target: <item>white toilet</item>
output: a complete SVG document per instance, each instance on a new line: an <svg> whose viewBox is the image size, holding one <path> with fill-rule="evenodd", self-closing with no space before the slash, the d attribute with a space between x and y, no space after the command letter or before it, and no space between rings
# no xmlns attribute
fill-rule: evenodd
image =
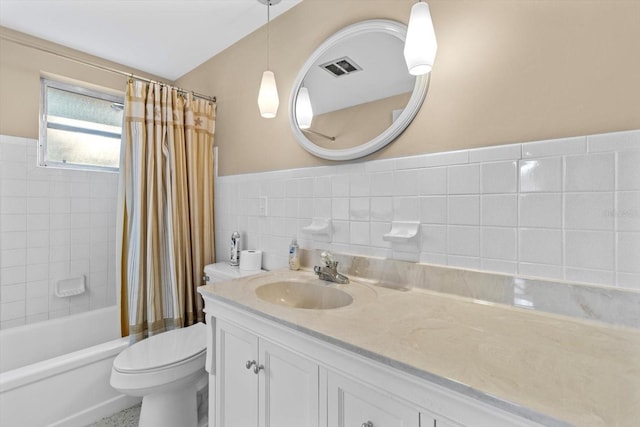
<svg viewBox="0 0 640 427"><path fill-rule="evenodd" d="M123 394L143 397L139 427L195 427L199 426L198 407L198 392L207 393L208 376L205 370L206 348L206 324L197 323L191 326L158 334L136 343L118 355L113 364L110 385ZM206 410L201 410L200 425L206 424L202 420L206 415ZM206 405L206 395L201 402Z"/></svg>

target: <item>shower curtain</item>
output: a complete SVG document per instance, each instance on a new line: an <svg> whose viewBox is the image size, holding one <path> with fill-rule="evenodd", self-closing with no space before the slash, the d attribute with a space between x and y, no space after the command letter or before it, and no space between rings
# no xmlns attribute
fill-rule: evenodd
<svg viewBox="0 0 640 427"><path fill-rule="evenodd" d="M170 86L131 80L127 84L125 107L125 119L121 154L117 230L117 277L121 294L122 335L130 337L132 342L166 330L190 325L203 319L203 302L195 289L200 285L204 266L214 260L213 144L215 121L215 104L180 92Z"/></svg>

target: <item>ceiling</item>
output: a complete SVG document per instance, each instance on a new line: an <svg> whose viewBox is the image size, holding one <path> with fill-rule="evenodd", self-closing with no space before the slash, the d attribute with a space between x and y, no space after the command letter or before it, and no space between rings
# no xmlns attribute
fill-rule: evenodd
<svg viewBox="0 0 640 427"><path fill-rule="evenodd" d="M50 41L173 81L188 72L266 23L267 17L266 6L257 0L0 0L0 25L15 30ZM271 7L271 19L275 18L303 0L282 0Z"/></svg>

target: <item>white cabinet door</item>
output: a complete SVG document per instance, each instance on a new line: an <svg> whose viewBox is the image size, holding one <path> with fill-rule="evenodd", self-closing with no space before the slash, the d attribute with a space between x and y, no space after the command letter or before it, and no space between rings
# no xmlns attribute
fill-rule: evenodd
<svg viewBox="0 0 640 427"><path fill-rule="evenodd" d="M318 365L267 340L259 339L260 363L265 368L260 371L260 386L261 396L259 402L259 427L318 427L319 377L319 369Z"/></svg>
<svg viewBox="0 0 640 427"><path fill-rule="evenodd" d="M253 372L253 364L248 370L246 366L247 362L258 361L258 338L245 330L218 319L216 327L216 393L217 397L216 412L217 427L249 427L258 425L258 375Z"/></svg>
<svg viewBox="0 0 640 427"><path fill-rule="evenodd" d="M420 422L419 410L394 399L357 382L353 381L333 372L328 373L328 412L329 426L346 427L420 427Z"/></svg>
<svg viewBox="0 0 640 427"><path fill-rule="evenodd" d="M463 425L448 419L441 416L437 416L426 412L420 412L420 427L464 427Z"/></svg>
<svg viewBox="0 0 640 427"><path fill-rule="evenodd" d="M319 366L304 358L232 324L218 320L216 330L216 393L217 397L216 410L217 427L318 427L319 383Z"/></svg>

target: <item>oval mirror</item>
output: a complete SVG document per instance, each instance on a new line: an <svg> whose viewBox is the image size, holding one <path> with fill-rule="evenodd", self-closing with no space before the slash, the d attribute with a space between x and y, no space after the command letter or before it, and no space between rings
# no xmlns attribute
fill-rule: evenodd
<svg viewBox="0 0 640 427"><path fill-rule="evenodd" d="M377 19L358 22L342 29L323 42L309 58L299 72L292 89L289 107L290 123L294 135L303 148L316 156L331 160L350 160L368 155L384 147L402 133L415 117L426 95L429 81L429 75L413 76L409 74L403 56L407 27L396 21Z"/></svg>

